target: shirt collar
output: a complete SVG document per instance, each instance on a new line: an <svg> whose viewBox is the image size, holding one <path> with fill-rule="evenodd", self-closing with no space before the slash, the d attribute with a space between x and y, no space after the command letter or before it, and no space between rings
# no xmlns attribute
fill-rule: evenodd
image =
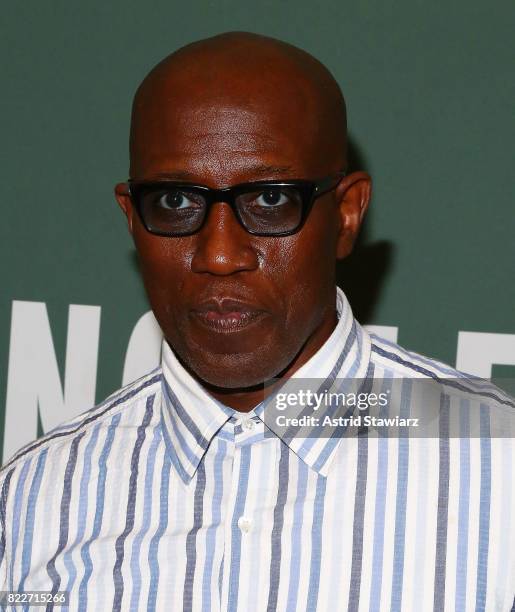
<svg viewBox="0 0 515 612"><path fill-rule="evenodd" d="M163 401L161 405L161 420L165 442L172 462L182 480L186 483L191 480L212 439L224 424L232 417L242 417L241 413L223 404L210 395L183 367L166 341L162 342L162 381ZM291 377L324 379L329 384L336 378L366 378L370 359L370 340L367 334L354 318L348 300L340 288L336 286L336 305L338 316L338 323L330 336L318 351L300 368ZM310 467L325 477L342 438L309 439L294 437L283 441ZM264 402L254 408L251 412L263 420Z"/></svg>

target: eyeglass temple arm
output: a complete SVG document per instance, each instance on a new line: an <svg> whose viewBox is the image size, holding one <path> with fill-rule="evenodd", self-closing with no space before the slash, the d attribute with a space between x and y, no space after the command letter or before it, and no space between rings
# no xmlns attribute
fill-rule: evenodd
<svg viewBox="0 0 515 612"><path fill-rule="evenodd" d="M320 195L330 190L336 186L347 173L346 171L341 171L337 173L318 183L315 188L315 194Z"/></svg>

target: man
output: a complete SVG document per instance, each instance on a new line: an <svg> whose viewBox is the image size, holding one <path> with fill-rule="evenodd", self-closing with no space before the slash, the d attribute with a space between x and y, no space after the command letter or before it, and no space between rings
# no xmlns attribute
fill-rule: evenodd
<svg viewBox="0 0 515 612"><path fill-rule="evenodd" d="M455 409L513 411L513 401L487 382L471 381L448 367L367 334L355 320L343 292L335 286L335 261L349 255L370 200L370 176L347 170L345 102L334 78L316 59L289 44L251 33L227 33L183 47L157 65L140 85L134 100L130 141L130 181L116 185L116 199L126 215L139 257L146 291L165 338L161 367L19 451L3 469L0 482L2 494L1 575L5 591L68 591L70 610L510 610L515 594L513 439L491 438L483 418L480 438L380 438L361 426L358 435L280 436L267 423L267 411L281 386L288 381L318 379L326 391L337 379L357 390L379 387L391 392L393 379L404 379L396 408L410 414L425 406L412 378L438 381L442 414ZM440 381L458 379L454 387Z"/></svg>

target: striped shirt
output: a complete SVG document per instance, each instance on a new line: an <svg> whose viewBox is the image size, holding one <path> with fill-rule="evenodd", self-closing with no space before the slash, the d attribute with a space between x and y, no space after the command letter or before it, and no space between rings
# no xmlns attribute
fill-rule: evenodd
<svg viewBox="0 0 515 612"><path fill-rule="evenodd" d="M487 419L480 437L392 438L364 435L342 438L296 438L284 440L264 432L263 403L244 415L216 401L187 373L165 342L161 367L117 392L97 407L65 423L20 450L1 470L0 590L62 590L70 592L70 610L229 611L410 611L510 611L515 596L515 439L489 436ZM513 401L487 381L473 381L449 367L367 333L354 318L342 290L337 290L338 325L320 350L295 373L295 377L358 379L372 378L384 385L394 377L462 379L461 390L443 394L447 411L459 411L476 404L481 410L503 406L515 411ZM421 400L408 383L403 390L400 407L407 413Z"/></svg>

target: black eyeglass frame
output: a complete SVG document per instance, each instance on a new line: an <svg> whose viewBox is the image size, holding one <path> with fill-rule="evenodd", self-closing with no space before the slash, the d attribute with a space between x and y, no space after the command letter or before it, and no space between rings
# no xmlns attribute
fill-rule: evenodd
<svg viewBox="0 0 515 612"><path fill-rule="evenodd" d="M167 237L181 237L195 234L201 230L207 220L212 205L216 203L225 203L229 205L241 226L251 235L276 237L292 235L300 230L304 224L315 201L318 197L335 189L346 174L345 170L320 179L311 180L303 179L277 180L263 180L238 184L222 189L213 189L206 186L192 183L170 180L162 180L150 181L127 179L128 187L131 200L137 211L139 217L146 230L152 234ZM265 233L261 231L249 230L244 223L236 205L236 198L240 195L262 189L278 187L295 188L300 192L302 203L301 216L298 224L294 229L276 233ZM141 194L146 191L172 186L177 189L183 189L202 195L206 202L206 209L201 223L196 230L188 232L166 232L154 229L147 224L143 214Z"/></svg>

